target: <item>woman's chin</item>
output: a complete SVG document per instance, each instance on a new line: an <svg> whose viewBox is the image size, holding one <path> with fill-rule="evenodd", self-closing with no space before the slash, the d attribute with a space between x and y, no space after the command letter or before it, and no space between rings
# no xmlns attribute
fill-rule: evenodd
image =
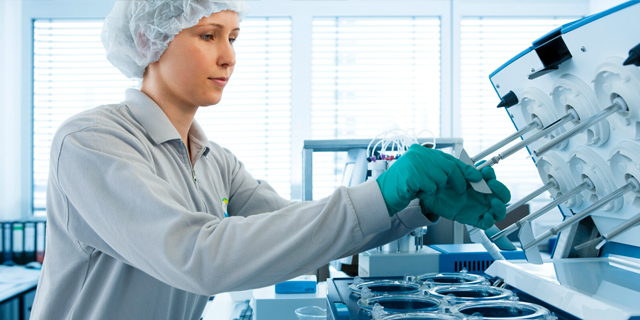
<svg viewBox="0 0 640 320"><path fill-rule="evenodd" d="M203 107L211 106L214 105L218 104L221 100L221 96L219 94L218 96L214 96L208 97L205 98L200 105Z"/></svg>

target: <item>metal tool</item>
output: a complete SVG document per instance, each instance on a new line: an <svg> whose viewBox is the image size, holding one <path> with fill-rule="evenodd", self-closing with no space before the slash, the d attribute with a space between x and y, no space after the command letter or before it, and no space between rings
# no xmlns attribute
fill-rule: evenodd
<svg viewBox="0 0 640 320"><path fill-rule="evenodd" d="M552 236L557 235L559 232L572 225L579 222L595 211L603 207L610 202L631 191L640 191L640 184L634 177L630 177L627 184L599 200L584 210L567 219L553 228L552 228L536 238L531 239L528 235L529 230L525 230L524 225L521 229L520 236L525 235L525 238L520 237L521 244L528 261L534 263L542 263L539 252L537 248L537 244Z"/></svg>
<svg viewBox="0 0 640 320"><path fill-rule="evenodd" d="M530 144L549 134L551 132L561 127L567 123L571 121L575 121L579 120L578 114L574 112L570 112L565 115L548 126L542 130L536 133L530 137L523 140L511 147L505 151L491 158L481 165L477 167L478 171L487 166L492 166L496 164L501 160L505 159Z"/></svg>
<svg viewBox="0 0 640 320"><path fill-rule="evenodd" d="M640 223L640 213L630 219L622 223L618 226L611 230L607 233L599 237L584 243L575 247L576 251L590 246L594 244L597 244L595 248L599 251L606 242L611 240L617 236L625 232L629 229L634 227Z"/></svg>
<svg viewBox="0 0 640 320"><path fill-rule="evenodd" d="M471 158L474 163L482 159L488 155L505 146L518 138L534 129L539 128L537 129L544 127L540 119L536 117L535 120L530 123L523 128L514 133L484 150L479 153L475 156Z"/></svg>
<svg viewBox="0 0 640 320"><path fill-rule="evenodd" d="M537 211L521 219L515 223L502 230L491 238L492 241L495 241L499 239L512 233L522 227L525 222L529 222L535 219L573 197L583 191L594 188L594 184L589 178L585 178L585 181L581 184L569 191L565 194L560 196L556 199Z"/></svg>

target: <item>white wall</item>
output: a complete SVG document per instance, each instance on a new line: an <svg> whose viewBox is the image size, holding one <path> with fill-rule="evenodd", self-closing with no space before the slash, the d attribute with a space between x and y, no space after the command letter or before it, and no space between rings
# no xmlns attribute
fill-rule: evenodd
<svg viewBox="0 0 640 320"><path fill-rule="evenodd" d="M590 0L590 13L592 14L597 13L618 5L622 3L627 2L626 0Z"/></svg>
<svg viewBox="0 0 640 320"><path fill-rule="evenodd" d="M22 218L21 205L21 163L20 159L21 149L21 71L21 15L22 0L1 0L0 5L0 220L13 220Z"/></svg>

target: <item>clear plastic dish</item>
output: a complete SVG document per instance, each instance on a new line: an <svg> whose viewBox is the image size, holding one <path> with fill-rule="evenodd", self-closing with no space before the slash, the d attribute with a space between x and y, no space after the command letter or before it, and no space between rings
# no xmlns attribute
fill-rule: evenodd
<svg viewBox="0 0 640 320"><path fill-rule="evenodd" d="M327 320L327 314L326 309L316 306L305 306L307 307L302 307L295 310L296 315L298 320Z"/></svg>
<svg viewBox="0 0 640 320"><path fill-rule="evenodd" d="M553 315L544 307L530 303L515 301L492 301L488 302L472 302L459 305L452 308L451 313L469 317L477 314L482 315L484 320L495 319L542 320L552 320L557 318Z"/></svg>
<svg viewBox="0 0 640 320"><path fill-rule="evenodd" d="M465 272L461 272L457 273L429 273L416 276L416 281L426 283L430 283L434 286L441 286L464 285L472 285L489 284L486 278L482 276Z"/></svg>
<svg viewBox="0 0 640 320"><path fill-rule="evenodd" d="M383 320L465 320L465 317L449 314L425 313L408 313L406 314L393 314L385 316L378 319Z"/></svg>
<svg viewBox="0 0 640 320"><path fill-rule="evenodd" d="M430 296L414 294L403 295L387 295L375 296L368 298L363 298L358 301L358 306L364 310L371 312L374 308L377 305L381 306L385 312L392 314L397 313L424 312L437 312L441 310L442 300Z"/></svg>
<svg viewBox="0 0 640 320"><path fill-rule="evenodd" d="M399 280L378 280L374 281L362 282L356 281L348 287L354 295L360 296L362 290L366 287L373 295L396 294L410 294L419 293L421 290L421 284L415 282Z"/></svg>
<svg viewBox="0 0 640 320"><path fill-rule="evenodd" d="M436 286L429 291L429 294L435 297L446 301L452 304L457 304L469 302L493 301L498 300L510 300L514 295L512 291L505 289L496 287L480 285L470 286L472 285L456 285L454 286Z"/></svg>

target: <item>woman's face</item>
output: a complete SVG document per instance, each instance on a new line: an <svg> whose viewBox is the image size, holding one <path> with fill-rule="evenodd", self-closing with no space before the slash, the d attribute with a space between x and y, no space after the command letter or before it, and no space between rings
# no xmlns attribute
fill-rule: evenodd
<svg viewBox="0 0 640 320"><path fill-rule="evenodd" d="M239 33L239 18L237 12L226 10L201 19L196 26L182 30L168 45L155 66L154 74L168 97L176 102L196 107L213 105L219 103L224 88L233 72L235 63L235 53L233 44Z"/></svg>

